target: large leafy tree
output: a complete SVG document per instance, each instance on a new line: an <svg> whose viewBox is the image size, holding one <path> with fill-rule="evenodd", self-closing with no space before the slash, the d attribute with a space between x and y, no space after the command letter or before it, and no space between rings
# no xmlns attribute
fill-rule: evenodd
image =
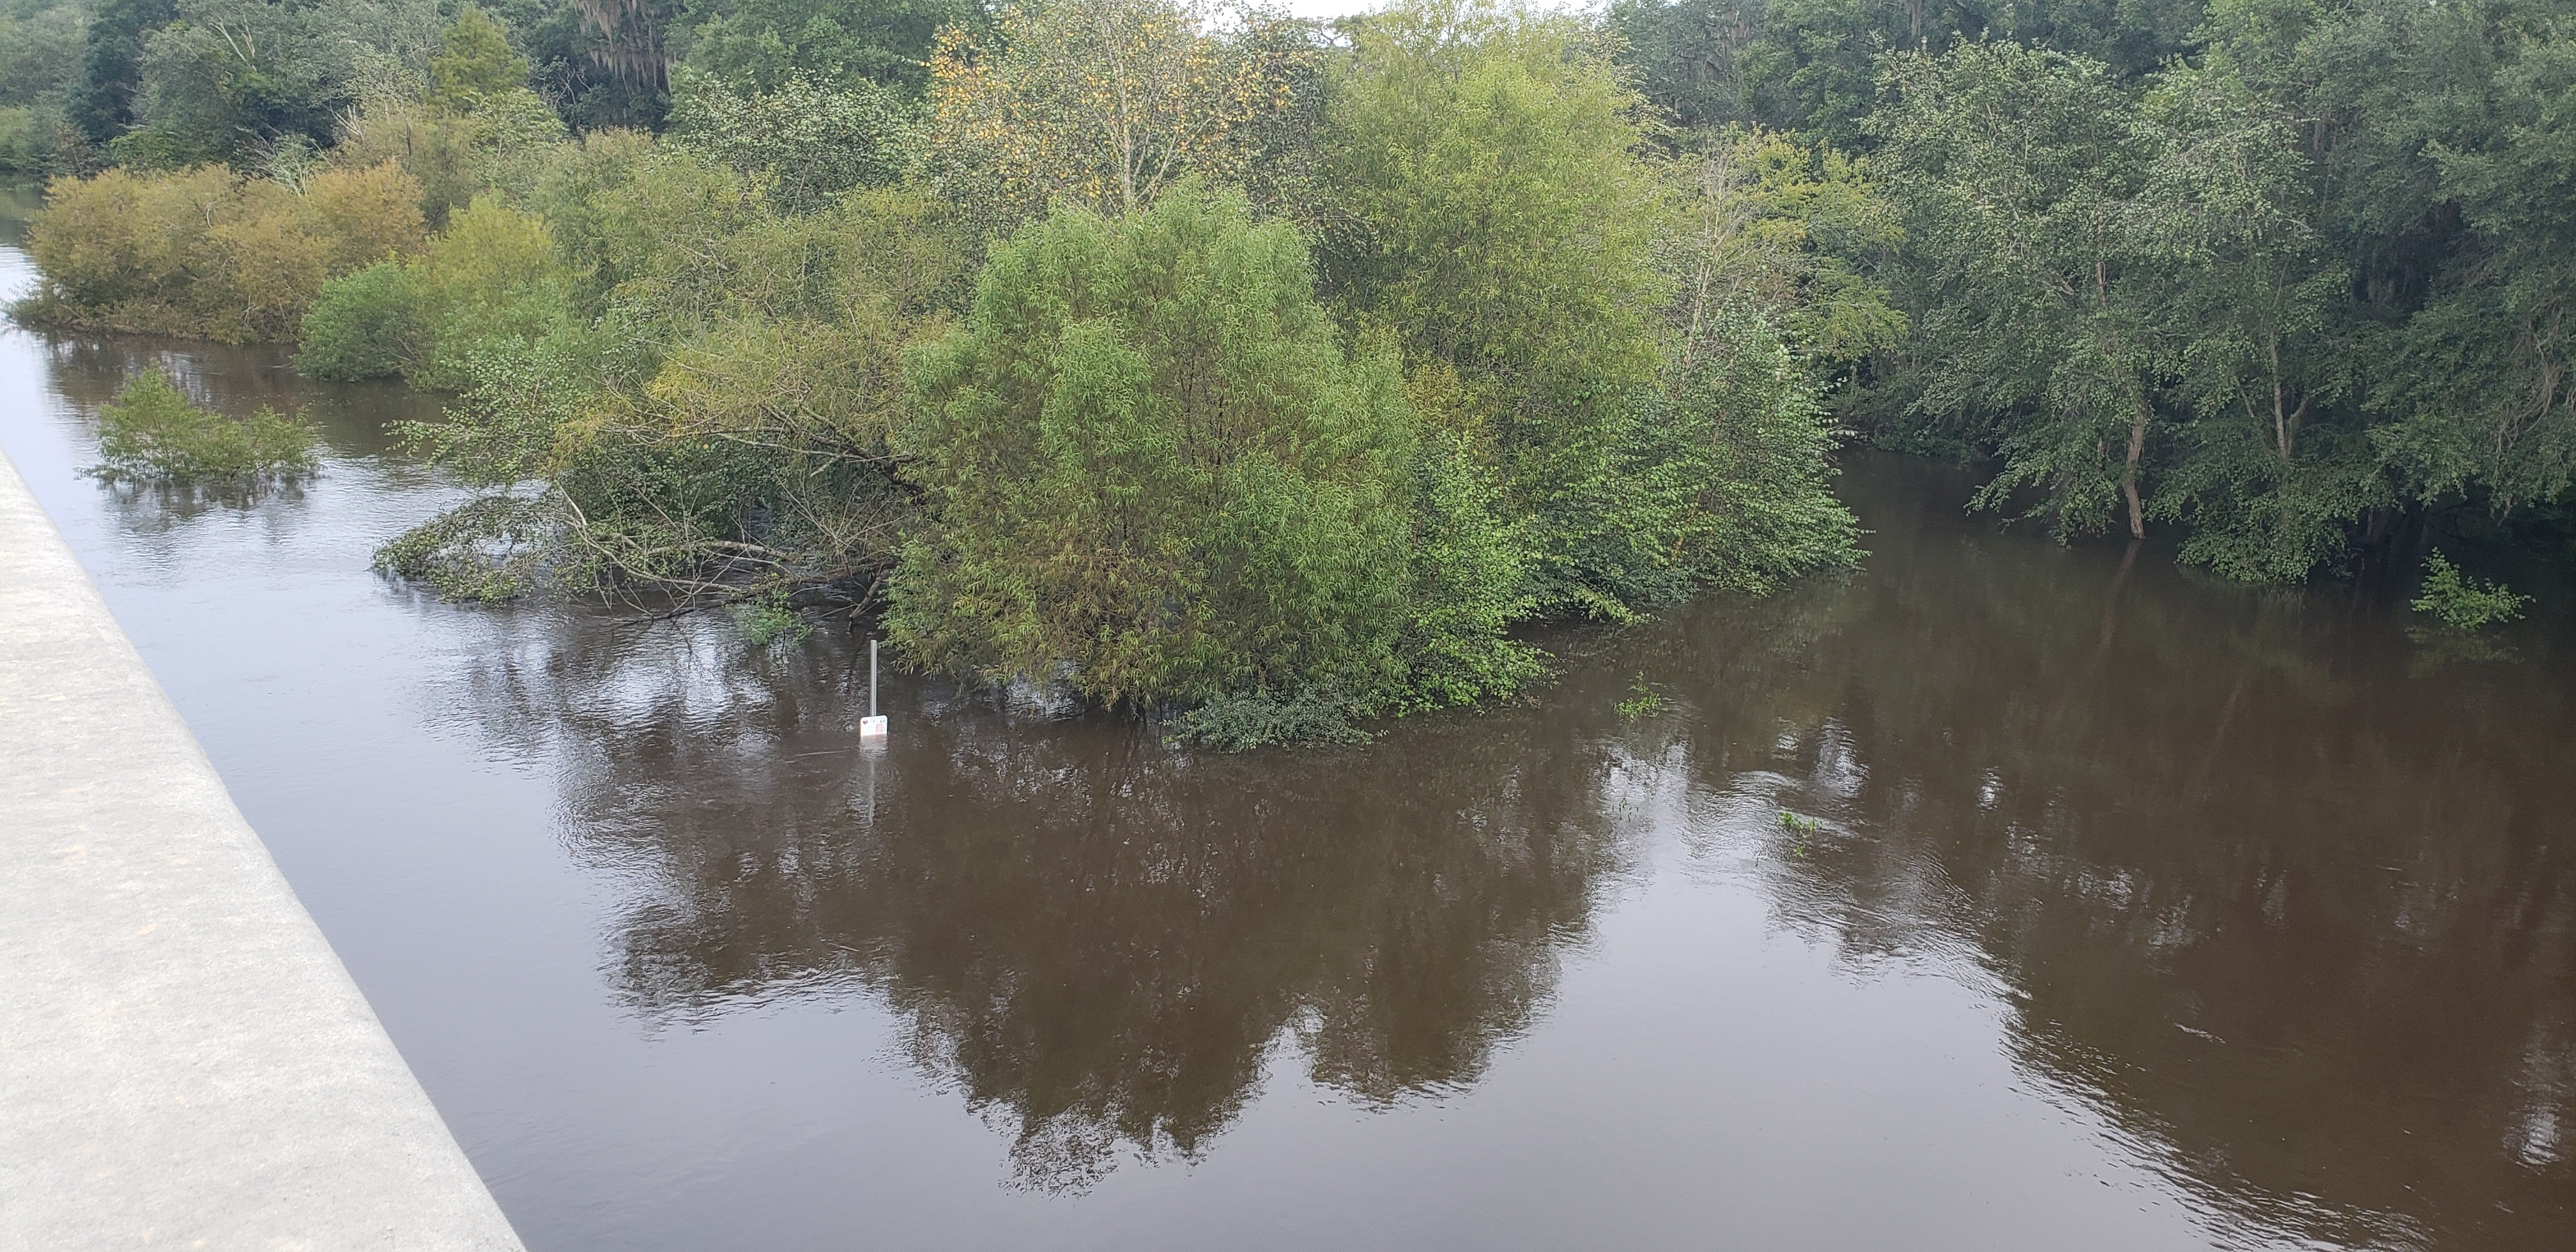
<svg viewBox="0 0 2576 1252"><path fill-rule="evenodd" d="M1647 134L1640 101L1580 19L1473 0L1413 0L1344 24L1351 43L1334 76L1321 161L1330 205L1324 248L1328 289L1351 325L1388 327L1401 337L1409 363L1437 395L1434 417L1484 443L1503 468L1517 509L1532 517L1598 509L1639 395L1660 367L1657 320L1671 287L1653 252L1666 207L1660 182L1640 156ZM1553 540L1571 532L1552 522L1536 531L1560 599L1579 599L1589 560Z"/></svg>
<svg viewBox="0 0 2576 1252"><path fill-rule="evenodd" d="M333 142L341 115L370 94L404 90L421 83L443 37L436 7L430 0L342 0L310 6L263 0L180 0L173 18L142 38L139 82L130 98L135 129L115 137L112 153L133 164L173 167L212 160L290 172L297 156Z"/></svg>
<svg viewBox="0 0 2576 1252"><path fill-rule="evenodd" d="M1975 44L1940 55L1903 53L1887 63L1884 103L1870 121L1892 184L1911 209L1906 229L1920 262L1917 312L1931 361L1917 407L1998 446L2006 463L1980 499L2005 504L2023 487L2040 489L2036 506L2061 532L2098 530L2122 520L2132 536L2144 536L2144 457L2160 422L2157 391L2173 368L2175 348L2159 319L2168 276L2150 227L2155 205L2143 196L2151 154L2135 132L2128 103L2101 63L2012 44Z"/></svg>
<svg viewBox="0 0 2576 1252"><path fill-rule="evenodd" d="M2372 315L2408 314L2372 384L2373 440L2410 491L2427 504L2479 498L2501 515L2562 501L2576 481L2576 173L2576 22L2561 3L2484 0L2434 8L2364 2L2342 24L2305 35L2291 61L2292 74L2315 75L2313 112L2340 104L2369 107L2370 151L2376 159L2365 172L2335 166L2336 175L2354 177L2347 210L2374 258Z"/></svg>
<svg viewBox="0 0 2576 1252"><path fill-rule="evenodd" d="M924 62L939 28L975 17L981 7L970 0L700 0L685 7L674 24L684 63L714 75L738 92L771 92L800 80L828 87L889 86L917 94L927 83Z"/></svg>
<svg viewBox="0 0 2576 1252"><path fill-rule="evenodd" d="M2261 581L2294 580L2345 552L2347 524L2392 497L2347 404L2358 391L2353 342L2332 321L2333 305L2346 279L2315 227L2314 164L2298 146L2293 117L2230 73L2177 67L2159 77L2139 103L2137 134L2149 152L2137 229L2164 270L2167 292L2161 320L2178 353L2165 406L2181 421L2149 515L2185 520L2193 528L2182 554L2232 577Z"/></svg>
<svg viewBox="0 0 2576 1252"><path fill-rule="evenodd" d="M1254 222L1243 198L1182 186L1122 220L1071 210L1031 226L994 252L964 329L916 358L917 415L897 446L913 459L905 474L925 492L926 521L909 543L894 588L893 637L925 662L994 679L1058 680L1085 698L1132 707L1334 683L1373 692L1401 682L1416 437L1391 351L1351 353L1314 297L1305 242L1286 224Z"/></svg>
<svg viewBox="0 0 2576 1252"><path fill-rule="evenodd" d="M68 109L70 120L92 144L103 145L124 132L134 119L135 98L141 84L144 42L149 33L175 16L175 0L102 0L86 30L81 81L72 88Z"/></svg>
<svg viewBox="0 0 2576 1252"><path fill-rule="evenodd" d="M1048 0L1007 9L989 33L955 25L943 31L930 62L928 169L933 180L1001 232L1060 203L1114 215L1135 212L1187 176L1261 186L1267 146L1285 137L1278 121L1301 110L1300 87L1310 76L1316 50L1273 18L1245 17L1228 31L1214 30L1207 12L1173 0Z"/></svg>
<svg viewBox="0 0 2576 1252"><path fill-rule="evenodd" d="M1689 126L1749 122L1808 131L1846 148L1866 142L1860 123L1875 101L1876 58L1897 51L1945 51L1956 43L2009 40L2104 61L2121 80L2138 80L2187 49L2203 0L2026 0L2003 6L1964 0L1613 0L1607 16L1639 74L1641 88L1676 121Z"/></svg>

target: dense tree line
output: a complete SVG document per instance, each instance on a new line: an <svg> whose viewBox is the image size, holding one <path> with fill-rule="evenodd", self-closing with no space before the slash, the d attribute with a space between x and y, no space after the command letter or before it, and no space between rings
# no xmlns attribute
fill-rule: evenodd
<svg viewBox="0 0 2576 1252"><path fill-rule="evenodd" d="M1599 21L1472 0L1413 0L1327 28L1256 11L1203 12L1169 0L1054 0L996 10L829 4L581 7L589 79L570 85L544 16L510 9L181 4L134 39L102 11L89 50L140 49L67 88L71 160L114 164L57 178L28 240L43 282L15 312L26 323L298 343L298 369L320 378L398 378L458 397L411 441L486 495L388 544L384 567L455 596L499 599L551 587L807 610L874 608L913 660L991 681L1033 681L1106 706L1184 712L1183 730L1218 744L1358 736L1361 719L1504 696L1541 672L1515 625L1544 615L1618 619L1710 586L1757 594L1857 558L1853 520L1827 489L1832 432L1813 379L1891 341L1900 318L1834 245L1885 236L1889 215L1851 163L1814 145L1769 141L1681 162ZM85 120L119 73L131 80L100 131Z"/></svg>
<svg viewBox="0 0 2576 1252"><path fill-rule="evenodd" d="M1885 445L2000 459L1984 504L2073 533L2176 527L2188 558L2234 578L2289 582L2340 569L2421 525L2523 539L2561 533L2576 447L2565 314L2576 255L2576 24L2569 0L2154 0L2134 4L1815 0L1620 0L1599 17L1532 20L1560 44L1620 62L1651 109L1602 112L1618 132L1553 136L1610 155L1606 197L1630 179L1724 238L1689 281L1733 306L1758 307L1842 419ZM1475 307L1439 213L1418 239L1383 233L1324 192L1408 194L1367 167L1454 160L1466 179L1476 145L1512 151L1522 137L1435 53L1388 72L1389 98L1333 90L1408 19L1393 13L1328 32L1247 16L1220 38L1178 39L1201 15L1177 8L1103 24L1074 2L988 10L970 0L504 1L463 23L433 0L11 0L0 19L0 164L19 169L171 169L211 162L290 183L323 152L403 156L433 227L477 189L517 188L535 175L465 168L566 134L643 127L758 181L775 208L807 212L856 186L903 184L933 193L971 235L1001 236L1060 201L1118 215L1189 170L1243 188L1257 209L1319 234L1318 267L1340 321L1395 324L1411 357L1456 366L1467 395L1503 360L1540 394L1547 371L1633 382L1617 363L1512 340L1507 318L1477 317L1501 338L1464 343L1424 310ZM447 52L442 27L488 29L509 79L468 120L428 64ZM1081 94L1084 69L1109 63L1149 90L1137 128L1113 134ZM1454 153L1407 149L1405 107L1465 114ZM1670 214L1615 209L1593 225L1673 236ZM1594 450L1617 442L1566 409L1545 428ZM1583 290L1625 309L1654 308L1602 271ZM1542 286L1502 300L1543 325L1557 313ZM1130 145L1125 165L1083 148Z"/></svg>
<svg viewBox="0 0 2576 1252"><path fill-rule="evenodd" d="M1832 0L1620 0L1611 13L1645 89L1691 142L1753 128L1806 135L1858 158L1896 213L1893 230L1839 255L1886 289L1907 330L1863 361L1835 403L1879 441L1903 448L1994 455L2003 465L1981 502L2073 532L2180 527L2184 557L2241 580L2292 581L2339 569L2422 523L2526 540L2561 535L2576 452L2576 390L2568 312L2576 287L2576 7L2563 0L2168 0L2138 4L1874 4Z"/></svg>

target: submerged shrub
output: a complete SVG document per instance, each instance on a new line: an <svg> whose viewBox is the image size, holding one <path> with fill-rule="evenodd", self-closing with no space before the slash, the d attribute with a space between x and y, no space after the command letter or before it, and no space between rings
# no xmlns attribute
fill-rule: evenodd
<svg viewBox="0 0 2576 1252"><path fill-rule="evenodd" d="M1266 746L1321 745L1362 746L1375 738L1357 724L1376 713L1371 702L1354 698L1345 688L1334 686L1304 688L1284 694L1265 691L1218 697L1173 720L1171 740L1233 753Z"/></svg>
<svg viewBox="0 0 2576 1252"><path fill-rule="evenodd" d="M767 648L776 642L799 643L813 634L813 627L778 598L770 597L755 600L736 607L735 619L748 647L755 651Z"/></svg>
<svg viewBox="0 0 2576 1252"><path fill-rule="evenodd" d="M264 407L248 418L232 418L192 404L170 378L156 371L137 376L100 412L102 462L87 472L107 482L250 485L308 475L318 467L313 433L304 423Z"/></svg>
<svg viewBox="0 0 2576 1252"><path fill-rule="evenodd" d="M560 557L568 520L560 503L554 499L493 495L472 500L407 530L378 549L373 565L379 571L425 587L448 600L498 602L540 591Z"/></svg>
<svg viewBox="0 0 2576 1252"><path fill-rule="evenodd" d="M2410 603L2413 611L2432 614L2451 630L2466 632L2519 618L2531 598L2513 592L2501 582L2471 578L2461 573L2438 549L2429 554L2420 596Z"/></svg>

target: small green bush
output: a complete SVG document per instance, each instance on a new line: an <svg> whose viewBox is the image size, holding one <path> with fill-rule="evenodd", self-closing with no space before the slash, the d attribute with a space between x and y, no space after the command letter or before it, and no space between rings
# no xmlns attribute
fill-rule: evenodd
<svg viewBox="0 0 2576 1252"><path fill-rule="evenodd" d="M2429 555L2421 595L2410 604L2415 611L2434 615L2449 629L2466 632L2519 618L2531 598L2513 592L2500 582L2470 578L2462 574L2438 549Z"/></svg>
<svg viewBox="0 0 2576 1252"><path fill-rule="evenodd" d="M745 603L736 608L736 622L750 648L756 651L781 641L792 644L802 641L813 633L813 627L783 603L772 598Z"/></svg>
<svg viewBox="0 0 2576 1252"><path fill-rule="evenodd" d="M1671 708L1671 701L1640 673L1633 684L1631 698L1618 703L1616 710L1622 720L1632 722L1661 714Z"/></svg>
<svg viewBox="0 0 2576 1252"><path fill-rule="evenodd" d="M156 371L136 376L101 412L101 463L87 472L107 482L222 483L249 485L310 475L318 467L313 431L301 421L264 408L246 419L233 419L192 404L169 377Z"/></svg>
<svg viewBox="0 0 2576 1252"><path fill-rule="evenodd" d="M302 319L301 348L294 361L297 372L312 378L352 381L397 377L416 363L422 341L416 286L400 263L387 260L327 282Z"/></svg>
<svg viewBox="0 0 2576 1252"><path fill-rule="evenodd" d="M1369 743L1375 737L1355 723L1370 712L1339 686L1304 688L1284 695L1265 691L1217 698L1176 718L1170 740L1232 753L1267 746L1333 745L1356 746Z"/></svg>

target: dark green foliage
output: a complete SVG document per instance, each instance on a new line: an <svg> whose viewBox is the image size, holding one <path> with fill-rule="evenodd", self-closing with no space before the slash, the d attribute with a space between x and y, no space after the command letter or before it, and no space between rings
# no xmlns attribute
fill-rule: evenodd
<svg viewBox="0 0 2576 1252"><path fill-rule="evenodd" d="M667 104L667 30L678 5L670 0L650 0L596 8L597 13L617 19L606 28L589 17L581 5L560 0L495 0L486 6L508 29L513 45L531 62L527 80L571 128L582 130L658 127Z"/></svg>
<svg viewBox="0 0 2576 1252"><path fill-rule="evenodd" d="M100 464L87 471L105 482L251 486L309 475L318 467L313 431L300 421L264 408L247 418L231 418L193 404L173 381L155 370L134 377L100 413Z"/></svg>
<svg viewBox="0 0 2576 1252"><path fill-rule="evenodd" d="M1056 682L1101 703L1139 707L1341 682L1364 694L1400 689L1414 434L1391 352L1381 347L1350 358L1314 300L1304 241L1283 224L1255 225L1242 198L1183 188L1120 222L1071 212L1028 227L991 257L965 329L915 358L919 411L899 447L914 459L905 473L927 495L924 525L908 540L894 589L893 638L924 663L987 678Z"/></svg>
<svg viewBox="0 0 2576 1252"><path fill-rule="evenodd" d="M86 33L82 80L70 93L69 118L91 144L103 146L123 133L134 120L135 95L141 87L144 40L149 33L169 21L176 13L176 0L101 0Z"/></svg>
<svg viewBox="0 0 2576 1252"><path fill-rule="evenodd" d="M1608 16L1640 78L1639 87L1674 120L1688 127L1748 122L1809 132L1846 148L1862 141L1860 123L1876 99L1877 58L1889 52L1917 50L1939 53L1963 44L2009 41L2086 56L2124 80L2139 79L2191 47L2191 35L2202 19L2203 0L2027 0L2004 6L1945 0L1613 0Z"/></svg>
<svg viewBox="0 0 2576 1252"><path fill-rule="evenodd" d="M178 0L173 19L142 36L139 79L127 99L132 129L107 138L109 152L125 164L167 169L220 161L244 168L275 166L285 173L334 141L340 117L388 79L423 72L440 23L432 0L376 0L372 3L306 5L274 0Z"/></svg>
<svg viewBox="0 0 2576 1252"><path fill-rule="evenodd" d="M1835 398L1883 446L1994 454L2003 464L1982 502L2046 520L2064 535L2178 522L2184 558L2240 580L2296 581L2388 539L2402 510L2476 503L2515 526L2563 519L2576 478L2576 347L2568 316L2576 278L2576 30L2559 0L2393 0L2026 4L2001 9L1828 0L1624 0L1610 12L1646 96L1685 127L1751 122L1794 128L1860 153L1904 215L1900 247L1844 254L1854 273L1887 285L1911 324L1906 340L1857 364ZM1667 141L1688 153L1707 143L1688 134Z"/></svg>
<svg viewBox="0 0 2576 1252"><path fill-rule="evenodd" d="M1356 699L1339 686L1307 687L1285 694L1263 691L1218 697L1172 720L1170 740L1233 753L1271 746L1361 746L1373 741L1374 735L1357 724L1370 718L1375 711L1371 702Z"/></svg>
<svg viewBox="0 0 2576 1252"><path fill-rule="evenodd" d="M763 179L777 205L795 213L815 210L843 192L859 187L889 185L899 178L909 157L913 110L895 90L864 79L842 87L827 87L797 76L773 88L742 96L706 74L685 68L676 76L669 125L674 142L742 173Z"/></svg>
<svg viewBox="0 0 2576 1252"><path fill-rule="evenodd" d="M980 6L969 0L698 0L687 5L674 30L688 65L711 74L739 93L771 93L799 80L846 91L864 85L895 87L917 97L924 82L923 63L940 26L977 17Z"/></svg>
<svg viewBox="0 0 2576 1252"><path fill-rule="evenodd" d="M349 381L397 377L421 363L424 333L419 318L419 295L412 279L400 262L385 261L328 282L304 315L295 369L308 377Z"/></svg>
<svg viewBox="0 0 2576 1252"><path fill-rule="evenodd" d="M2419 598L2410 603L2414 611L2432 614L2451 630L2465 632L2519 618L2530 598L2510 591L2503 583L2464 576L2440 551L2433 551L2425 560L2426 573Z"/></svg>

